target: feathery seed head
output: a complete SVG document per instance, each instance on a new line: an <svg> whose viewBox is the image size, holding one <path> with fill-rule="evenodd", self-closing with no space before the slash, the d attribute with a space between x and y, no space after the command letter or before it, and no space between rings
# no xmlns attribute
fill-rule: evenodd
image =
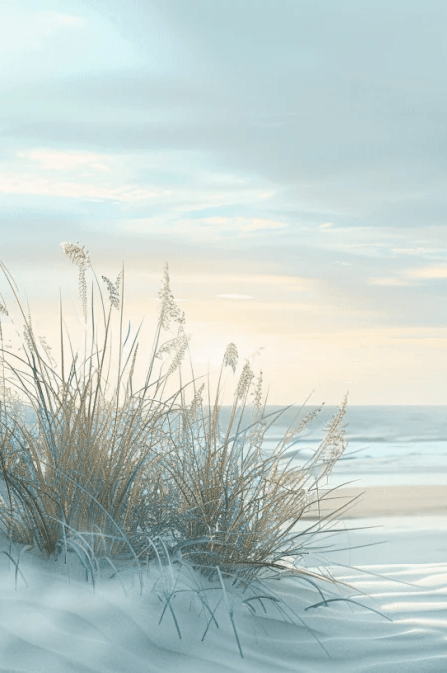
<svg viewBox="0 0 447 673"><path fill-rule="evenodd" d="M262 405L262 386L263 376L262 371L260 371L256 384L256 386L252 394L254 398L253 403L255 408L259 410L261 409Z"/></svg>
<svg viewBox="0 0 447 673"><path fill-rule="evenodd" d="M114 285L106 276L102 276L102 280L106 283L109 294L109 299L113 307L119 310L120 304L120 299L119 288L121 280L121 271Z"/></svg>
<svg viewBox="0 0 447 673"><path fill-rule="evenodd" d="M170 376L179 366L183 359L187 349L188 343L188 338L184 332L182 325L180 325L178 331L178 335L175 341L176 341L175 348L176 346L176 354L167 372L167 376Z"/></svg>
<svg viewBox="0 0 447 673"><path fill-rule="evenodd" d="M188 417L191 419L195 418L198 410L203 401L202 394L205 387L204 382L196 392L195 391L194 397L187 411Z"/></svg>
<svg viewBox="0 0 447 673"><path fill-rule="evenodd" d="M85 246L80 246L78 241L77 243L61 243L61 246L65 255L74 263L79 267L79 277L80 297L82 302L84 319L87 323L87 287L85 275L85 270L91 266L90 259L88 255L88 251L85 250Z"/></svg>
<svg viewBox="0 0 447 673"><path fill-rule="evenodd" d="M160 312L160 322L163 329L168 331L171 320L173 320L181 325L183 325L185 321L185 317L184 312L179 309L174 300L174 298L170 288L170 281L168 264L165 265L162 287L159 292L159 296L162 302Z"/></svg>
<svg viewBox="0 0 447 673"><path fill-rule="evenodd" d="M175 356L171 364L167 375L170 375L179 365L181 361L182 361L188 345L188 338L185 333L182 325L179 325L177 337L162 344L155 354L154 358L162 359L163 354L168 354L175 350L176 352Z"/></svg>
<svg viewBox="0 0 447 673"><path fill-rule="evenodd" d="M251 369L248 361L246 361L240 376L236 390L236 397L239 399L244 397L248 391L252 381L254 375Z"/></svg>
<svg viewBox="0 0 447 673"><path fill-rule="evenodd" d="M80 246L78 241L75 243L61 243L61 246L65 255L74 263L80 268L88 268L91 263L88 255L88 251L85 250L85 246Z"/></svg>
<svg viewBox="0 0 447 673"><path fill-rule="evenodd" d="M30 351L31 351L35 350L34 343L34 336L33 334L31 322L27 323L23 326L23 335L26 343Z"/></svg>
<svg viewBox="0 0 447 673"><path fill-rule="evenodd" d="M2 314L8 316L9 314L3 299L0 294L1 299L0 304L0 314Z"/></svg>
<svg viewBox="0 0 447 673"><path fill-rule="evenodd" d="M174 338L169 340L163 343L157 351L154 356L154 357L158 359L162 359L163 354L168 354L176 348L177 342L177 337Z"/></svg>
<svg viewBox="0 0 447 673"><path fill-rule="evenodd" d="M227 347L224 356L223 364L225 368L225 366L230 366L233 370L234 374L237 366L238 358L238 352L235 343L230 343Z"/></svg>
<svg viewBox="0 0 447 673"><path fill-rule="evenodd" d="M324 401L320 407L308 413L301 421L296 429L291 434L293 437L303 431L305 427L313 421L321 411L324 405Z"/></svg>

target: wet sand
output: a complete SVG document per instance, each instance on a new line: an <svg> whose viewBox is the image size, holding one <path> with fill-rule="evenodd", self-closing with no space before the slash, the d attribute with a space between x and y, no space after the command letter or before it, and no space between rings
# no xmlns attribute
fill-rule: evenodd
<svg viewBox="0 0 447 673"><path fill-rule="evenodd" d="M337 517L345 519L402 516L447 515L447 485L397 486L378 486L363 488L341 488L331 492L321 491L322 499L320 506L322 512L327 513L345 505L347 506ZM305 518L315 518L316 510L314 505ZM354 502L347 504L355 498Z"/></svg>

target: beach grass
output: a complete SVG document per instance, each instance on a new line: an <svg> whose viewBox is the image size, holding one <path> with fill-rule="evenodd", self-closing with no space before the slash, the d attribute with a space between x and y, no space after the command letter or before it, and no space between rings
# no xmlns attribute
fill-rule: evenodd
<svg viewBox="0 0 447 673"><path fill-rule="evenodd" d="M344 399L328 426L325 437L311 458L299 464L290 457L295 441L317 414L298 408L295 421L273 451L265 452L264 441L268 429L283 411L267 414L261 371L257 375L247 360L239 369L237 346L231 342L225 351L216 388L185 375L185 362L193 372L188 339L184 331L185 317L174 300L166 265L159 294L160 308L145 372L144 383L135 386L134 375L140 353L139 330L133 335L124 326L124 265L114 283L102 275L102 287L85 248L77 243L61 245L65 256L78 267L84 330L83 343L75 350L70 334L65 332L62 300L59 318L59 363L45 340L35 336L31 315L23 307L15 280L1 261L5 281L23 327L18 330L20 349L5 348L1 323L0 472L0 527L12 546L34 547L47 558L76 553L92 583L103 561L111 567L125 558L140 569L146 564L158 566L163 579L159 586L164 609L176 620L172 602L180 576L196 578L187 590L196 593L209 617L205 630L216 620L203 588L212 582L233 621L229 596L238 591L248 610L265 601L279 602L263 583L273 577L292 576L316 588L323 602L325 598L318 583L337 584L328 571L308 568L306 557L325 548L318 541L341 512L336 509L309 521L305 515L319 510L322 484L347 446L343 422L348 398ZM224 423L221 415L223 383L226 373L234 375L234 394L229 420ZM12 321L9 308L0 294L0 318ZM235 625L232 621L240 653L241 646Z"/></svg>

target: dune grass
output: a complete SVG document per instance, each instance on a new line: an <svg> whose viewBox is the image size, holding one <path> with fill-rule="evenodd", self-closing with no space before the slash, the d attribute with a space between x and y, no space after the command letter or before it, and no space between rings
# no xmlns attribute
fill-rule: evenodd
<svg viewBox="0 0 447 673"><path fill-rule="evenodd" d="M229 422L223 424L221 410L222 382L229 370L236 376L239 358L235 344L227 346L215 391L191 377L185 384L182 365L190 350L184 330L185 317L176 304L170 288L169 270L165 268L160 294L160 309L143 385L135 389L134 376L139 350L139 329L133 337L124 327L124 266L114 283L103 276L107 298L91 265L87 250L78 244L62 244L64 255L78 267L80 295L85 328L81 354L64 330L63 308L60 302L60 356L57 364L45 340L36 338L30 314L24 311L16 284L4 264L0 264L23 327L20 334L20 350L6 349L0 324L1 355L0 446L0 527L11 543L36 547L47 557L75 552L93 581L102 558L113 567L117 559L129 559L139 567L155 561L166 580L162 593L165 609L175 618L171 601L177 590L173 571L199 573L204 582L214 581L225 603L234 587L255 592L243 599L252 611L257 600L253 583L288 574L316 587L316 582L336 583L327 572L308 569L305 558L315 547L315 541L337 515L337 511L316 520L305 520L304 515L321 500L319 485L346 449L343 422L347 400L343 401L327 429L325 438L311 459L299 464L290 457L296 439L317 413L297 410L296 421L271 453L263 449L266 431L282 412L268 416L262 390L262 372L257 377L246 361L236 380ZM0 294L0 317L10 321L8 307ZM210 615L206 630L214 620L212 609L204 603ZM190 588L203 598L203 589ZM89 288L86 275L91 271L92 281ZM118 365L112 374L113 357Z"/></svg>

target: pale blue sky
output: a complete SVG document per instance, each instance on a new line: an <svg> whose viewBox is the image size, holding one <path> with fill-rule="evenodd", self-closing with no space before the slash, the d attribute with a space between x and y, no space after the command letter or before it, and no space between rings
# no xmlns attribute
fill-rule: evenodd
<svg viewBox="0 0 447 673"><path fill-rule="evenodd" d="M97 271L115 277L123 259L128 273L129 309L137 315L151 315L165 260L170 263L173 291L182 300L197 362L215 367L228 340L238 343L242 358L253 356L271 387L271 402L295 402L315 387L315 402L337 403L349 388L352 403L446 403L447 323L447 79L447 3L440 1L287 0L2 0L0 7L0 199L1 257L29 298L51 335L52 301L59 285L76 295L76 273L60 253L60 241L79 241L87 246Z"/></svg>

